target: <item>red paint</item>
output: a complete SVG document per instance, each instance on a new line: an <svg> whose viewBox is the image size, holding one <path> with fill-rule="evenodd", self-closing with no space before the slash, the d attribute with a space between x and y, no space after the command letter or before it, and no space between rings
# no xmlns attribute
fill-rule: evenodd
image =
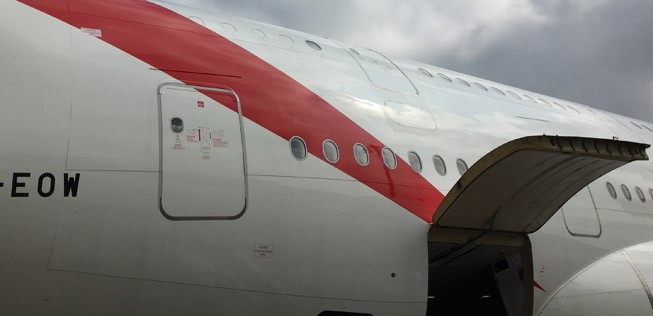
<svg viewBox="0 0 653 316"><path fill-rule="evenodd" d="M533 283L534 287L546 293L547 291L543 289L543 288L539 283L534 280Z"/></svg>
<svg viewBox="0 0 653 316"><path fill-rule="evenodd" d="M203 101L199 101L198 100L197 105L199 108L204 108L205 106L205 102Z"/></svg>
<svg viewBox="0 0 653 316"><path fill-rule="evenodd" d="M356 143L362 143L370 149L370 164L365 168L357 164L352 153L344 150L339 162L333 165L427 222L431 222L432 216L444 197L438 190L419 174L415 173L405 161L399 159L397 168L389 171L382 162L381 150L385 145L330 104L292 78L261 59L228 40L180 15L150 2L134 0L69 0L70 12L65 8L65 1L19 0L24 3L78 28L84 27L102 30L102 40L187 84L199 84L231 88L239 95L245 117L287 140L296 135L307 141L310 153L324 161L321 145L325 139L332 139L343 149L349 149ZM228 104L229 109L237 111L236 105ZM204 93L213 99L212 94Z"/></svg>

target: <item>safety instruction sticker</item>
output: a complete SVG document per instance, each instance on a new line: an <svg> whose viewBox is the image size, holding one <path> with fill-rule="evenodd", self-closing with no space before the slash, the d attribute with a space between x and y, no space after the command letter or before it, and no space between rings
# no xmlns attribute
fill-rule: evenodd
<svg viewBox="0 0 653 316"><path fill-rule="evenodd" d="M268 258L273 257L273 245L269 244L255 244L254 249L254 254L253 252L254 257Z"/></svg>
<svg viewBox="0 0 653 316"><path fill-rule="evenodd" d="M95 37L100 38L102 37L102 31L99 29L85 28L81 28L82 33L90 35Z"/></svg>

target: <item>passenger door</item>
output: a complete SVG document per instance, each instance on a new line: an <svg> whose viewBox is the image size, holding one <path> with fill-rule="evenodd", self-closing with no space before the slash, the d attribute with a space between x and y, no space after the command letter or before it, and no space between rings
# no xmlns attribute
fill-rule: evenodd
<svg viewBox="0 0 653 316"><path fill-rule="evenodd" d="M159 87L160 125L160 162L161 166L160 185L160 208L163 215L172 220L219 220L239 218L245 211L247 204L247 185L241 111L237 96L234 92L226 90L177 84L167 84Z"/></svg>

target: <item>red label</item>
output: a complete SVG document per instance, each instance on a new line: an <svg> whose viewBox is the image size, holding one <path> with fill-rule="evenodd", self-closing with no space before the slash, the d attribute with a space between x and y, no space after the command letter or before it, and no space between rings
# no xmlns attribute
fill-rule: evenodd
<svg viewBox="0 0 653 316"><path fill-rule="evenodd" d="M199 101L198 100L197 105L199 108L204 108L205 106L205 102L203 101Z"/></svg>

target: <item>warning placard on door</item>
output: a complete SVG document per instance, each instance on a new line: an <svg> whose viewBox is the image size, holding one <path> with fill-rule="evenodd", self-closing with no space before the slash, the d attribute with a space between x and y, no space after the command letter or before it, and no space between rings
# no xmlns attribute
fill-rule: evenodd
<svg viewBox="0 0 653 316"><path fill-rule="evenodd" d="M272 257L273 255L273 245L267 244L255 244L254 249L254 257Z"/></svg>

